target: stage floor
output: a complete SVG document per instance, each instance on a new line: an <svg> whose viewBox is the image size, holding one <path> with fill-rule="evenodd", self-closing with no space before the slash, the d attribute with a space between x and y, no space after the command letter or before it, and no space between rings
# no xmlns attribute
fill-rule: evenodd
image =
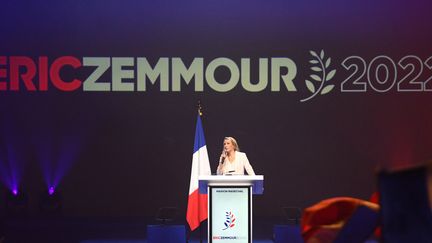
<svg viewBox="0 0 432 243"><path fill-rule="evenodd" d="M147 218L75 218L55 217L53 218L31 218L9 219L3 220L3 228L0 232L6 236L2 243L106 243L147 243L147 225L159 224L155 220ZM254 222L253 243L273 243L273 226L277 224L283 224L280 218L254 218ZM189 243L199 243L200 234L198 229L190 235ZM208 226L204 223L202 229L202 234L203 242L207 242L206 228ZM377 243L377 241L370 240L365 243ZM175 222L181 224L186 225L186 222Z"/></svg>
<svg viewBox="0 0 432 243"><path fill-rule="evenodd" d="M51 218L17 218L4 220L2 232L4 232L5 238L4 243L26 243L30 242L35 243L146 243L147 235L147 225L160 224L153 219L145 218L77 218L53 217ZM254 243L271 243L273 235L273 221L265 220L254 220ZM191 233L189 243L199 243L199 231L197 230ZM202 232L202 237L206 243L206 233L207 225L203 223ZM176 222L176 224L181 224L186 225L186 222Z"/></svg>
<svg viewBox="0 0 432 243"><path fill-rule="evenodd" d="M147 243L147 241L145 240L90 240L86 240L84 241L79 242L82 243ZM254 238L253 242L256 243L273 243L273 241L271 240L255 240ZM191 243L200 243L200 241L198 240L192 240L188 242ZM203 243L207 243L207 240L203 240Z"/></svg>

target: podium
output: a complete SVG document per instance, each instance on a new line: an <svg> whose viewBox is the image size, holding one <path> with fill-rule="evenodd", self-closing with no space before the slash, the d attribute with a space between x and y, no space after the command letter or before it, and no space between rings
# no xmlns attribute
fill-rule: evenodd
<svg viewBox="0 0 432 243"><path fill-rule="evenodd" d="M208 243L223 243L227 242L234 243L252 243L252 194L263 194L263 189L264 175L258 175L253 176L243 175L218 175L216 176L199 176L199 192L202 194L208 194Z"/></svg>

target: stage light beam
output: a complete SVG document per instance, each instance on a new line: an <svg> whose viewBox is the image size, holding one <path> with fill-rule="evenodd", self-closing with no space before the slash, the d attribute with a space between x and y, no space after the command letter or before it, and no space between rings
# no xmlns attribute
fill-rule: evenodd
<svg viewBox="0 0 432 243"><path fill-rule="evenodd" d="M51 197L54 193L55 191L55 190L53 186L51 186L50 188L49 186L48 193Z"/></svg>

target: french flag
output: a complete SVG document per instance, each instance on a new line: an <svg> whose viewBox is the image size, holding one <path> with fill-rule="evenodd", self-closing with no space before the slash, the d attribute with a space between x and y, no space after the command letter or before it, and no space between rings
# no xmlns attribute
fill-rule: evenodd
<svg viewBox="0 0 432 243"><path fill-rule="evenodd" d="M198 114L195 133L194 150L192 160L192 165L190 182L188 202L186 219L188 223L191 230L192 231L199 227L201 222L207 219L208 215L207 214L207 194L199 194L198 185L198 177L201 175L211 175L210 165L205 140L201 119L199 114Z"/></svg>

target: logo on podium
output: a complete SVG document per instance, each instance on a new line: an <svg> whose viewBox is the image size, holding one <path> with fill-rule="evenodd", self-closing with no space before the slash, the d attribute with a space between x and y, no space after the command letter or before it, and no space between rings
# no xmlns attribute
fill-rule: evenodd
<svg viewBox="0 0 432 243"><path fill-rule="evenodd" d="M224 222L225 228L222 229L225 230L226 230L230 228L232 228L236 225L234 223L236 219L234 215L231 211L227 212L226 213L226 221Z"/></svg>

